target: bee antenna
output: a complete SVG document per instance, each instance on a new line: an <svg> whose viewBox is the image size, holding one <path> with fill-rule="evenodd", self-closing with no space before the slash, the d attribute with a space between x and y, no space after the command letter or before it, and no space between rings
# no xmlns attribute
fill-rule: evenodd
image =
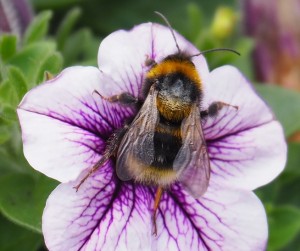
<svg viewBox="0 0 300 251"><path fill-rule="evenodd" d="M176 45L178 52L179 53L181 53L181 51L177 42L174 31L167 18L161 13L157 11L154 11L154 13L161 17L166 24L169 28L170 30Z"/></svg>
<svg viewBox="0 0 300 251"><path fill-rule="evenodd" d="M236 54L240 56L241 54L235 50L228 48L214 48L216 49L211 49L205 50L197 54L190 56L193 57L197 56L211 52L220 51L228 51Z"/></svg>

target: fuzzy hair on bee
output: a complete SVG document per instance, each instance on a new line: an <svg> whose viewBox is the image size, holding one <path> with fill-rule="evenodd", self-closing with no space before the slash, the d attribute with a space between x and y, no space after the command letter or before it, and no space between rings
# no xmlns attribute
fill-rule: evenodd
<svg viewBox="0 0 300 251"><path fill-rule="evenodd" d="M129 93L123 93L108 97L104 97L96 91L103 99L113 103L117 102L123 105L135 105L139 111L131 123L125 124L123 128L116 131L109 140L103 156L75 188L78 190L82 183L96 170L100 167L114 154L116 161L116 173L118 178L123 181L133 180L143 184L157 187L153 210L153 217L154 233L156 233L156 213L163 191L168 189L174 182L180 182L193 198L198 198L206 192L209 183L210 173L210 161L205 139L202 128L202 120L209 116L215 116L225 106L238 107L219 101L214 102L205 110L201 110L200 105L203 99L203 84L194 64L192 58L207 52L222 50L236 52L230 49L224 48L208 50L195 55L190 55L181 51L179 47L173 30L167 19L161 14L156 12L167 24L173 37L177 52L164 58L159 62L145 58L145 65L151 65L146 75L142 87L142 97L135 97Z"/></svg>
<svg viewBox="0 0 300 251"><path fill-rule="evenodd" d="M144 82L143 91L145 98L143 105L121 141L117 154L116 170L118 177L122 180L128 180L132 179L150 185L166 187L179 180L196 199L205 192L208 185L210 171L208 155L202 129L200 113L200 103L202 99L202 83L194 65L189 56L179 52L165 58L160 62L153 65L147 73Z"/></svg>

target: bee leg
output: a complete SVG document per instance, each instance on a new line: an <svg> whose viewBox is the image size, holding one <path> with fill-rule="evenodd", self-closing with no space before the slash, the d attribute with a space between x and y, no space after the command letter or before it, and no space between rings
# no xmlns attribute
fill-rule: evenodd
<svg viewBox="0 0 300 251"><path fill-rule="evenodd" d="M224 107L227 106L235 108L237 110L238 110L238 106L232 105L221 101L217 101L210 104L210 105L207 110L201 111L200 116L201 114L201 118L212 117L213 117L217 116L218 112Z"/></svg>
<svg viewBox="0 0 300 251"><path fill-rule="evenodd" d="M89 171L81 180L78 185L74 186L74 190L75 188L77 192L78 191L80 187L90 175L92 175L95 171L106 163L112 155L114 155L120 143L122 138L130 126L126 125L124 127L112 134L112 135L108 140L108 142L106 148L102 157Z"/></svg>
<svg viewBox="0 0 300 251"><path fill-rule="evenodd" d="M157 211L163 192L163 191L162 187L158 187L156 191L154 205L152 217L153 229L153 235L155 235L156 237L157 233L156 216Z"/></svg>
<svg viewBox="0 0 300 251"><path fill-rule="evenodd" d="M146 55L145 66L150 67L152 67L156 65L157 64L154 59L150 58L149 55Z"/></svg>
<svg viewBox="0 0 300 251"><path fill-rule="evenodd" d="M95 89L93 93L94 93L98 94L101 98L111 103L119 103L123 105L138 105L141 101L136 97L135 97L131 94L127 92L122 93L117 95L114 95L109 97L105 97L96 90Z"/></svg>

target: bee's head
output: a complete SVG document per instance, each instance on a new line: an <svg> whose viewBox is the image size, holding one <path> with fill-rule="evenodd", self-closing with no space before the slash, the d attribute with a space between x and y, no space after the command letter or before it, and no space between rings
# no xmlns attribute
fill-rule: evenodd
<svg viewBox="0 0 300 251"><path fill-rule="evenodd" d="M168 100L171 102L177 102L188 104L192 104L197 98L199 94L199 92L197 87L194 82L190 80L189 77L184 74L180 72L173 72L175 73L167 74L165 75L160 77L158 81L156 82L155 87L158 91L158 98Z"/></svg>

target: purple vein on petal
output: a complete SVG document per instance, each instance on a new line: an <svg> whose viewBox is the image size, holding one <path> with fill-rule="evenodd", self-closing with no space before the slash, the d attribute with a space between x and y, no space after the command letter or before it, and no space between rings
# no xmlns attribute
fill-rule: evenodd
<svg viewBox="0 0 300 251"><path fill-rule="evenodd" d="M190 215L185 209L182 205L184 202L179 201L178 197L178 193L177 196L175 195L170 191L169 190L168 194L173 201L177 206L181 212L182 212L185 217L186 220L187 218L190 224L194 230L193 233L196 232L198 239L200 239L202 243L205 247L207 250L211 250L210 249L208 245L204 239L203 240L203 235L207 237L205 233L201 231L201 229L196 226L194 222L191 218ZM202 218L205 222L207 226L207 222L206 219ZM180 227L177 228L180 229ZM165 226L167 229L166 225ZM216 234L218 234L217 232Z"/></svg>
<svg viewBox="0 0 300 251"><path fill-rule="evenodd" d="M107 139L107 135L102 133L101 130L93 130L87 126L82 124L83 123L79 120L75 121L70 118L64 116L54 111L47 111L47 115L43 112L34 111L26 108L21 107L21 108L18 108L28 112L37 114L43 116L49 117L74 127L81 129L90 133L101 139ZM78 112L77 110L74 111Z"/></svg>
<svg viewBox="0 0 300 251"><path fill-rule="evenodd" d="M106 208L103 213L102 211L102 216L95 222L97 222L91 230L90 233L90 237L94 231L98 228L100 223L103 219L103 218L107 216L107 214L110 210L112 207L113 202L114 202L118 195L120 191L121 187L120 181L115 183L115 188L111 197L111 198L106 206ZM78 250L85 246L89 239L87 236L84 241ZM101 191L101 189L99 192L95 194L94 198L98 197L97 196ZM91 198L91 201L93 201L93 198ZM105 185L104 189L106 187ZM105 236L107 234L106 232ZM107 230L108 232L108 229Z"/></svg>
<svg viewBox="0 0 300 251"><path fill-rule="evenodd" d="M110 128L109 129L115 128L114 127L110 121L110 120L105 117L104 114L101 114L98 108L98 105L94 99L93 100L93 104L96 108L97 106L97 111L92 105L88 104L92 102L89 101L89 102L81 100L82 99L78 99L79 102L95 114L95 116L100 116L101 120L102 121L106 123ZM96 118L95 121L97 121Z"/></svg>
<svg viewBox="0 0 300 251"><path fill-rule="evenodd" d="M262 123L254 125L253 124L249 125L246 125L242 127L237 130L234 130L223 135L219 136L215 137L217 138L211 137L206 139L206 141L208 145L214 143L214 142L218 142L222 141L227 138L233 136L235 136L246 131L253 130L253 129L261 127L270 123L276 120L272 119L267 121L266 121ZM214 127L214 125L213 125L207 128ZM205 130L207 129L206 127ZM224 127L223 128L224 130Z"/></svg>
<svg viewBox="0 0 300 251"><path fill-rule="evenodd" d="M84 232L88 231L90 233L82 241L81 247L77 250L80 250L87 244L91 237L95 232L99 231L99 227L104 218L109 217L112 224L113 216L113 210L111 210L115 208L115 203L119 203L123 207L131 207L124 211L120 209L124 214L126 211L126 215L121 216L127 218L121 231L123 233L127 228L133 212L136 208L136 197L135 193L136 187L131 181L125 184L119 180L113 175L112 175L110 180L108 181L106 186L105 186L92 197L88 199L90 199L90 203L88 203L83 211L74 221L77 219L81 219L88 207L91 207L92 202L97 199L98 195L105 190L108 185L114 183L114 188L112 192L108 194L109 200L102 208L105 206L105 210L101 213L101 217L98 219L94 219L94 227L88 229ZM102 234L106 237L110 229L109 225L104 231L106 231ZM115 245L118 246L120 240L118 239ZM100 208L98 208L95 213L96 215ZM122 238L120 234L118 238ZM105 240L103 244L105 246Z"/></svg>

